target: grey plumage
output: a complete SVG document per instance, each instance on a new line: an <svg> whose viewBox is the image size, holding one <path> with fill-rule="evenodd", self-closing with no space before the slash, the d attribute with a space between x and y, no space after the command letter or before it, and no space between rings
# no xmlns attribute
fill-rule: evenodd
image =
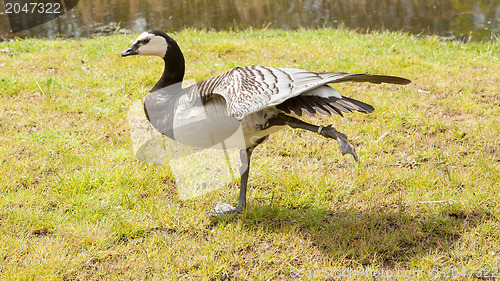
<svg viewBox="0 0 500 281"><path fill-rule="evenodd" d="M197 87L204 102L208 101L212 95L217 94L221 95L226 99L229 115L239 119L253 112L269 107L278 105L278 109L287 110L288 106L280 106L286 101L322 86L332 83L337 83L349 81L360 82L403 84L409 84L409 80L399 77L380 75L337 73L316 73L299 69L279 68L259 66L236 67L225 73L198 83ZM310 114L314 112L325 113L334 111L340 114L337 110L345 112L359 111L365 113L372 113L374 108L369 105L353 99L338 96L334 100L332 96L327 102L324 98L307 100L307 98L295 99L294 113L298 111L297 106ZM319 107L318 111L312 108L314 104ZM335 108L327 108L331 105Z"/></svg>

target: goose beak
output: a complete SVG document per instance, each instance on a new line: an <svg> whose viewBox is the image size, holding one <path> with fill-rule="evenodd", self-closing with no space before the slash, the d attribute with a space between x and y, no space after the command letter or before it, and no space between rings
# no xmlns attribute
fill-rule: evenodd
<svg viewBox="0 0 500 281"><path fill-rule="evenodd" d="M134 44L132 45L124 51L121 53L121 57L124 57L132 55L137 55L138 53L137 46L138 45Z"/></svg>

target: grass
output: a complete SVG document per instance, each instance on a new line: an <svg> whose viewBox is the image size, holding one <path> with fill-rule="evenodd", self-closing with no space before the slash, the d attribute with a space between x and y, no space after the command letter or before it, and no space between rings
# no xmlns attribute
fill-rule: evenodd
<svg viewBox="0 0 500 281"><path fill-rule="evenodd" d="M411 279L427 280L432 269L443 280L447 274L457 280L499 274L500 258L500 70L498 42L472 42L464 44L391 32L360 34L343 29L296 30L249 30L234 32L183 31L172 34L184 51L187 62L186 78L200 81L234 67L252 64L301 68L317 71L334 71L398 75L412 79L412 84L405 86L341 83L335 86L340 93L374 105L376 111L371 115L351 114L342 119L322 117L313 122L324 124L332 123L356 145L360 161L357 165L351 158L340 155L337 143L308 132L287 129L274 135L255 151L250 173L249 209L236 218L213 221L205 212L219 202L235 203L239 194L235 183L204 196L182 201L178 197L173 177L167 165L156 165L139 162L133 157L127 119L128 106L144 96L159 77L163 66L159 59L140 57L120 58L119 53L129 45L136 35L70 40L21 39L0 43L0 172L2 179L0 194L0 279L12 280L160 280L169 278L215 280L233 279L246 280L288 279L299 276L323 279L333 273L351 275L347 279L368 279L366 272L376 275L384 270L415 270ZM362 268L365 274L354 276L352 271Z"/></svg>

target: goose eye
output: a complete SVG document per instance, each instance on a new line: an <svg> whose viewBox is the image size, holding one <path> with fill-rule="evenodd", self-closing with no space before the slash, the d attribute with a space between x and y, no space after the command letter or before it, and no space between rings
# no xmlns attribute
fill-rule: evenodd
<svg viewBox="0 0 500 281"><path fill-rule="evenodd" d="M142 41L143 44L145 44L149 43L151 39L149 38L144 38Z"/></svg>

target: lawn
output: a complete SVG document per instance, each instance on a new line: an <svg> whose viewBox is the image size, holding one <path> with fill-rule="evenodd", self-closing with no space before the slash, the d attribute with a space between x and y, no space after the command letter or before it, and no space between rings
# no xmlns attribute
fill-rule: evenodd
<svg viewBox="0 0 500 281"><path fill-rule="evenodd" d="M238 196L237 182L230 183L204 196L181 201L169 166L140 162L133 155L127 115L132 104L144 97L162 73L162 60L151 57L119 57L138 34L118 35L72 40L17 39L0 43L0 176L0 280L162 280L171 278L201 280L278 280L305 277L321 280L341 275L351 280L381 278L404 274L406 279L466 279L470 277L486 279L500 274L500 42L443 42L431 37L389 32L362 34L344 29L327 29L288 31L278 30L202 31L189 29L170 34L178 42L187 58L186 79L202 80L237 66L258 65L301 68L319 72L331 71L396 75L413 81L407 86L354 83L335 84L341 94L372 104L376 112L309 119L318 124L334 124L356 146L360 161L356 164L350 156L342 157L336 142L305 131L286 129L274 135L254 151L249 183L248 209L239 216L215 220L206 213L218 202L236 204Z"/></svg>

